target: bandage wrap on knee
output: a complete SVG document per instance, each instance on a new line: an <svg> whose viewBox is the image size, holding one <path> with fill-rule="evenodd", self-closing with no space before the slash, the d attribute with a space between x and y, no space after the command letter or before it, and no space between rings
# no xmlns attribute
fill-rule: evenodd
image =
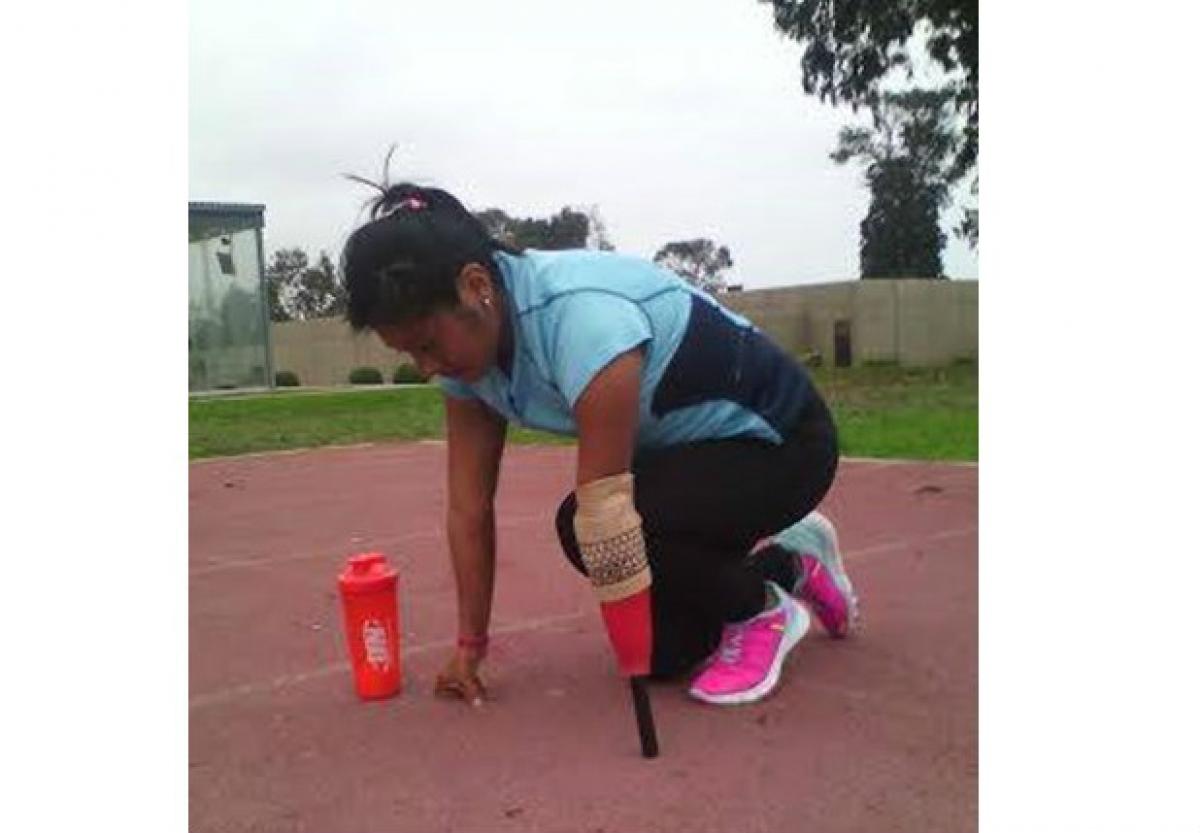
<svg viewBox="0 0 1200 833"><path fill-rule="evenodd" d="M651 575L647 560L640 516L633 505L633 475L626 473L596 480L579 487L576 492L577 506L574 522L576 536L582 558L599 599L603 602L617 601L651 586Z"/></svg>
<svg viewBox="0 0 1200 833"><path fill-rule="evenodd" d="M640 517L633 504L633 475L623 474L590 482L576 490L577 507L574 523L576 537L585 566L599 600L602 617L621 673L628 676L648 675L652 664L653 637L651 591L652 578L647 559Z"/></svg>

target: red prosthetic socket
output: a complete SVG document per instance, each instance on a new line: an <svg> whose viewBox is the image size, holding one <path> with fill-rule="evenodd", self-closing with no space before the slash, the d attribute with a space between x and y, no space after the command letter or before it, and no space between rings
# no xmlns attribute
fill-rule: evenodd
<svg viewBox="0 0 1200 833"><path fill-rule="evenodd" d="M601 612L617 661L620 673L625 676L644 676L650 674L652 647L652 624L650 590L646 588L617 601L601 603Z"/></svg>

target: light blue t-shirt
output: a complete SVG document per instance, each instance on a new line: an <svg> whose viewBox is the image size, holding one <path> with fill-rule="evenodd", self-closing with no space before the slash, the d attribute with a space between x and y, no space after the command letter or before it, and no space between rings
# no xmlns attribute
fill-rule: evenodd
<svg viewBox="0 0 1200 833"><path fill-rule="evenodd" d="M511 377L495 366L475 384L440 376L435 381L448 395L480 399L511 422L560 434L578 435L572 409L595 375L620 355L639 346L645 347L636 447L646 449L710 439L746 436L779 443L810 394L808 375L746 319L727 310L668 270L640 258L589 250L547 251L527 250L521 257L495 252L514 338Z"/></svg>

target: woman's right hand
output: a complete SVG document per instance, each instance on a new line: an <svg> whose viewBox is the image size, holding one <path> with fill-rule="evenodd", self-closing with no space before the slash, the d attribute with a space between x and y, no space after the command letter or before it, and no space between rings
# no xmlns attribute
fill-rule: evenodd
<svg viewBox="0 0 1200 833"><path fill-rule="evenodd" d="M461 699L477 707L482 705L486 697L486 690L478 674L478 670L484 656L478 648L458 647L437 677L435 685L435 695Z"/></svg>

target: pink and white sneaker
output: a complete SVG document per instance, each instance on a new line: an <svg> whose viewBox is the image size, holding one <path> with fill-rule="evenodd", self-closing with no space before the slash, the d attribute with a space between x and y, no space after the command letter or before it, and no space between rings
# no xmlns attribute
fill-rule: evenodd
<svg viewBox="0 0 1200 833"><path fill-rule="evenodd" d="M836 531L829 519L814 511L795 524L756 545L755 551L775 543L793 555L798 577L792 593L811 608L826 631L835 638L844 638L859 625L859 607L857 597L844 567L838 544Z"/></svg>
<svg viewBox="0 0 1200 833"><path fill-rule="evenodd" d="M809 629L811 619L807 611L777 585L767 581L768 591L778 599L778 604L746 621L726 625L719 646L690 686L689 695L711 704L728 705L754 702L768 695L778 684L784 659Z"/></svg>

